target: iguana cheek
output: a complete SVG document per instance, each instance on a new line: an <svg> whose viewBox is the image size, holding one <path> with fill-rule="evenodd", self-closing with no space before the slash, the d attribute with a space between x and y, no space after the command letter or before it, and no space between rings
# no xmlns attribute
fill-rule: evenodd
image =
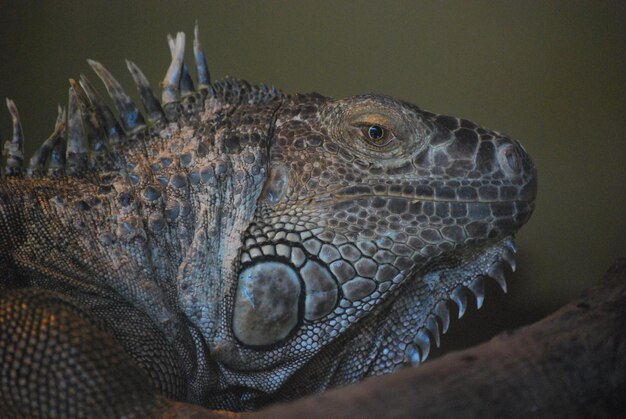
<svg viewBox="0 0 626 419"><path fill-rule="evenodd" d="M265 346L274 344L286 338L299 323L299 304L301 288L299 277L295 270L284 263L272 261L264 261L244 269L240 275L235 300L235 307L233 317L233 332L236 338L245 345L254 346Z"/></svg>

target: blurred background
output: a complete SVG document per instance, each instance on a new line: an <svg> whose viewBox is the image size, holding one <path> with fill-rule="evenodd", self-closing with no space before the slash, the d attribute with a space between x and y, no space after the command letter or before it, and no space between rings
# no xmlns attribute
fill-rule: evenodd
<svg viewBox="0 0 626 419"><path fill-rule="evenodd" d="M0 1L0 98L14 98L19 108L27 141L27 156L52 132L58 103L67 104L67 79L85 73L97 81L84 59L101 60L132 94L136 94L123 59L130 58L142 68L156 89L170 61L165 35L182 30L188 33L189 47L195 19L201 24L201 37L214 80L229 75L253 82L273 84L290 93L316 91L336 98L375 91L412 102L430 111L463 117L521 140L539 168L539 193L534 216L518 236L518 270L509 278L509 295L505 295L490 282L484 306L479 312L472 307L461 322L454 321L437 354L482 342L502 331L535 321L567 302L601 277L615 258L626 255L626 1L351 1L115 1ZM11 132L10 117L3 104L0 113L0 138L7 139Z"/></svg>

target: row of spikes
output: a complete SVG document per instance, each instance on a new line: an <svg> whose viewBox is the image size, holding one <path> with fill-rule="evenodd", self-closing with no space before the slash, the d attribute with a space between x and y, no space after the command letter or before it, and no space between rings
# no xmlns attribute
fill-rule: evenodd
<svg viewBox="0 0 626 419"><path fill-rule="evenodd" d="M101 63L88 59L89 64L102 81L120 116L121 126L108 106L85 75L80 74L80 82L70 79L69 98L67 112L59 105L57 119L53 133L38 149L30 160L26 173L30 176L43 176L44 168L48 162L47 174L53 176L65 173L69 175L80 175L89 167L107 160L109 146L116 148L125 140L127 134L133 135L147 128L146 120L120 84ZM168 121L166 109L168 105L173 106L183 98L195 92L194 84L183 59L185 47L185 33L179 32L175 39L169 34L168 39L172 60L162 83L163 89L161 102L156 98L146 77L136 64L126 59L127 66L135 83L147 114L148 122L152 124L163 124ZM18 110L14 102L7 98L6 103L12 119L13 127L12 139L4 144L3 155L7 161L3 171L6 176L21 176L24 157L24 137ZM196 21L193 47L196 66L199 92L215 95L215 88L211 84L209 72L199 38L199 29Z"/></svg>
<svg viewBox="0 0 626 419"><path fill-rule="evenodd" d="M503 267L507 263L513 273L516 269L515 255L518 249L510 238L504 242L505 247L502 254L502 260L492 265L485 274L480 275L467 285L460 284L453 289L449 296L449 301L453 301L458 306L458 319L462 318L466 312L468 305L467 295L473 295L476 300L476 308L481 309L485 296L485 279L490 278L496 281L504 293L508 292ZM413 339L413 343L408 345L406 349L405 362L414 366L421 364L428 358L433 342L439 348L441 335L447 332L450 322L450 308L446 299L437 303L432 311L427 317L424 326L420 327Z"/></svg>

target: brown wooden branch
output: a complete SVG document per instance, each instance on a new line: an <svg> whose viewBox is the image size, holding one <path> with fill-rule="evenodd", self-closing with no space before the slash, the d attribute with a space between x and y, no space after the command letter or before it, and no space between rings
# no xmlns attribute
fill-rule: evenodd
<svg viewBox="0 0 626 419"><path fill-rule="evenodd" d="M502 333L488 342L463 351L451 353L416 368L409 368L394 374L367 379L360 383L287 403L274 405L257 413L242 415L257 418L353 418L435 417L452 418L496 417L501 418L536 417L626 417L626 259L618 259L603 279L577 299L540 321L512 332Z"/></svg>

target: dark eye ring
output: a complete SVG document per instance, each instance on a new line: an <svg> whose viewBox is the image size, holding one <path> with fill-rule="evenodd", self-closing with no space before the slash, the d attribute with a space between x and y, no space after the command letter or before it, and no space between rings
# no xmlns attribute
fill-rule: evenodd
<svg viewBox="0 0 626 419"><path fill-rule="evenodd" d="M386 134L384 128L378 125L370 125L367 129L367 134L370 139L374 141L378 141L384 138Z"/></svg>

